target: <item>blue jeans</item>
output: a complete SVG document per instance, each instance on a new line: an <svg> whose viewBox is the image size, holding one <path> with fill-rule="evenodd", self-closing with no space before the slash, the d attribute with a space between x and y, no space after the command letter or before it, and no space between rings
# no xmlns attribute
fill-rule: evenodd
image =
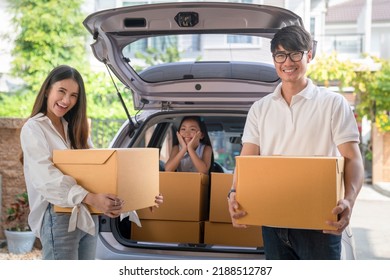
<svg viewBox="0 0 390 280"><path fill-rule="evenodd" d="M267 227L263 226L262 231L264 243L264 247L266 259L271 260L339 260L341 256L341 236L337 235L325 234L318 230L314 230L292 229Z"/></svg>
<svg viewBox="0 0 390 280"><path fill-rule="evenodd" d="M44 215L43 223L41 229L42 259L49 260L88 260L95 259L96 246L97 242L98 217L94 215L92 216L96 226L96 234L93 236L78 229L72 232L68 232L68 229L70 214L56 213L50 203Z"/></svg>

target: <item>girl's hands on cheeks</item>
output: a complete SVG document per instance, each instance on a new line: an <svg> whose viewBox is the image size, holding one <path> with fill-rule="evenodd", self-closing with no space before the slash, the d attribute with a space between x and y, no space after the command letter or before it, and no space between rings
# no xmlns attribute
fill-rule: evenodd
<svg viewBox="0 0 390 280"><path fill-rule="evenodd" d="M202 131L197 131L195 135L188 144L188 146L192 148L194 150L199 146L202 133L200 132Z"/></svg>
<svg viewBox="0 0 390 280"><path fill-rule="evenodd" d="M180 145L182 149L187 150L187 145L183 138L179 132L176 132L177 138L179 142L179 146Z"/></svg>

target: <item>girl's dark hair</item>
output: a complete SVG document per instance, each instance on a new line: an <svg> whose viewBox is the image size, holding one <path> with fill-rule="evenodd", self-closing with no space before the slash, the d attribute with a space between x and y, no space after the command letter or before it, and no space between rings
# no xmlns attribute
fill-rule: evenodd
<svg viewBox="0 0 390 280"><path fill-rule="evenodd" d="M209 137L206 125L202 118L198 116L185 116L187 117L183 117L183 118L181 121L178 129L180 130L180 128L183 122L187 120L193 120L197 122L199 126L201 131L203 133L203 137L204 138L200 139L200 143L202 143L205 145L212 146L211 143L210 137ZM173 137L173 145L179 145L179 141L178 141L177 137Z"/></svg>
<svg viewBox="0 0 390 280"><path fill-rule="evenodd" d="M62 65L53 69L48 75L43 83L35 101L30 118L40 113L47 114L47 96L53 84L66 79L73 79L78 84L79 92L77 102L71 110L64 115L65 120L68 122L68 132L73 149L85 149L90 148L88 144L89 129L86 111L86 96L84 82L79 72L75 69L66 65Z"/></svg>
<svg viewBox="0 0 390 280"><path fill-rule="evenodd" d="M291 25L293 26L288 26L281 29L276 33L271 41L271 51L273 54L278 46L282 46L285 50L290 51L310 51L313 47L313 41L310 33L303 28L304 27L299 26Z"/></svg>

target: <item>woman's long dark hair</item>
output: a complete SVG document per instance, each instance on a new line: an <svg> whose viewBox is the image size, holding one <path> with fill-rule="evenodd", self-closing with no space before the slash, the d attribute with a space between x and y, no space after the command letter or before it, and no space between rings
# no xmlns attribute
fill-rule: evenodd
<svg viewBox="0 0 390 280"><path fill-rule="evenodd" d="M84 82L79 72L75 69L66 65L62 65L53 69L49 74L43 83L34 104L30 118L40 113L47 114L47 96L53 84L66 79L73 79L78 84L79 92L77 101L74 107L63 116L68 123L68 132L72 148L77 149L85 149L90 148L88 144L89 129L86 111L86 96Z"/></svg>

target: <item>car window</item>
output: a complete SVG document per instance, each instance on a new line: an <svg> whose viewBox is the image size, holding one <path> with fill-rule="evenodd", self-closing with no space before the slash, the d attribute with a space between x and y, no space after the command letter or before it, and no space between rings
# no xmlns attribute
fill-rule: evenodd
<svg viewBox="0 0 390 280"><path fill-rule="evenodd" d="M212 142L214 154L214 160L230 172L234 172L235 162L235 157L239 155L241 150L241 134L234 133L230 133L225 131L213 131L208 133Z"/></svg>
<svg viewBox="0 0 390 280"><path fill-rule="evenodd" d="M242 72L246 70L239 65L235 66L234 62L260 63L268 62L272 64L271 56L269 54L269 39L245 34L241 35L233 34L194 34L190 35L179 35L157 36L150 38L142 38L129 44L122 49L122 53L134 70L139 74L142 72L141 76L145 81L152 82L197 78L219 78L260 79L257 77L261 77L267 81L274 81L275 77L274 73L259 75L257 73L253 74L255 68L247 73ZM206 71L203 67L196 68L201 63L210 62L214 62L211 68ZM167 63L176 63L162 71L156 66ZM195 62L198 64L188 63L190 62Z"/></svg>
<svg viewBox="0 0 390 280"><path fill-rule="evenodd" d="M160 161L165 162L168 160L172 146L173 137L172 134L172 128L173 124L164 121L158 124L151 125L143 131L139 137L137 137L135 147L145 148L148 147L156 147L160 148Z"/></svg>
<svg viewBox="0 0 390 280"><path fill-rule="evenodd" d="M212 145L214 156L214 161L224 168L224 172L233 172L235 165L235 157L238 156L241 150L241 141L242 131L245 120L245 116L233 117L220 117L214 116L212 117L203 117L205 122ZM168 160L172 149L174 134L176 132L182 116L178 116L175 118L171 118L168 120L162 120L157 124L152 125L145 130L137 140L137 147L158 147L160 150L160 161L163 165Z"/></svg>
<svg viewBox="0 0 390 280"><path fill-rule="evenodd" d="M172 149L173 143L173 131L170 127L170 129L168 129L165 135L160 151L160 161L164 163L168 160Z"/></svg>

